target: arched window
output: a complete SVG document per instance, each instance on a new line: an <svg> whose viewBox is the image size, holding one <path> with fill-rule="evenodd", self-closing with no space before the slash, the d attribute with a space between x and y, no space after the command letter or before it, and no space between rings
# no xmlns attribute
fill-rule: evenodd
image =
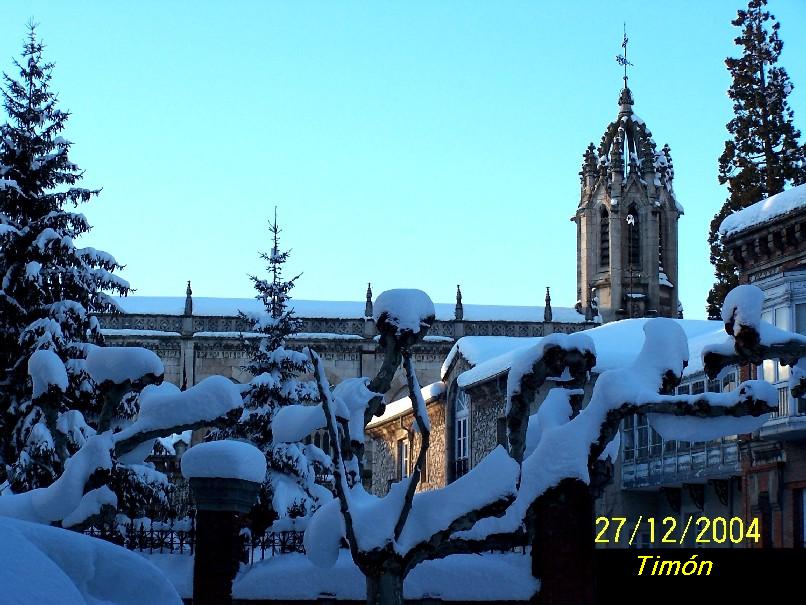
<svg viewBox="0 0 806 605"><path fill-rule="evenodd" d="M470 405L470 396L460 389L457 394L455 406L455 431L454 448L455 470L455 477L458 478L467 473L469 469L470 451L469 415Z"/></svg>
<svg viewBox="0 0 806 605"><path fill-rule="evenodd" d="M600 216L600 268L607 268L609 265L609 250L610 246L609 239L609 215L607 209L602 205Z"/></svg>
<svg viewBox="0 0 806 605"><path fill-rule="evenodd" d="M636 266L640 266L641 262L640 241L640 228L638 212L634 205L629 207L627 218L627 224L628 256L627 260L629 265Z"/></svg>
<svg viewBox="0 0 806 605"><path fill-rule="evenodd" d="M663 260L664 252L663 223L661 213L658 216L658 251L659 271L664 273L664 265Z"/></svg>

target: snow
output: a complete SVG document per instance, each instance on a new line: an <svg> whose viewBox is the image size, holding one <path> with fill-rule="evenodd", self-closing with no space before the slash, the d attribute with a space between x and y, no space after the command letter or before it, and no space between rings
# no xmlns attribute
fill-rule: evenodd
<svg viewBox="0 0 806 605"><path fill-rule="evenodd" d="M460 354L475 366L459 375L457 382L459 386L465 388L509 371L514 360L525 350L541 342L543 337L526 338L473 336L459 339L443 365L443 379L452 355ZM622 320L605 324L576 334L584 334L592 340L596 353L596 365L592 372L600 374L608 370L627 366L636 359L643 341L644 326L650 319L642 318ZM718 321L674 319L689 339L690 359L683 376L703 372L702 355L709 347L726 339L723 323Z"/></svg>
<svg viewBox="0 0 806 605"><path fill-rule="evenodd" d="M750 396L774 404L777 400L777 390L764 381L745 382L737 389L728 393L707 393L689 396L659 394L665 372L680 375L689 356L687 335L681 321L657 317L641 323L645 336L640 353L627 365L604 371L596 380L589 404L573 419L566 422L569 407L565 401L566 394L556 393L547 398L527 427L527 440L530 452L523 461L520 488L516 499L502 517L482 519L469 531L459 532L460 536L477 538L501 531L511 531L520 525L530 504L545 491L568 477L589 482L588 459L592 445L598 441L602 425L610 412L624 405L637 405L706 401L712 406L732 406ZM751 432L761 427L770 415L737 418L730 416L707 418L668 414L649 414L651 424L667 439L705 441L726 435ZM600 457L615 457L618 445L605 444L605 450Z"/></svg>
<svg viewBox="0 0 806 605"><path fill-rule="evenodd" d="M150 374L156 376L162 376L164 372L164 367L159 357L152 351L139 347L91 347L87 355L86 363L87 371L98 385L108 381L118 385L128 381L135 382Z"/></svg>
<svg viewBox="0 0 806 605"><path fill-rule="evenodd" d="M68 378L65 366L57 354L50 350L45 349L41 349L34 352L29 359L28 364L28 372L32 379L33 383L33 398L35 399L46 393L52 385L60 391L63 392L68 388Z"/></svg>
<svg viewBox="0 0 806 605"><path fill-rule="evenodd" d="M112 465L110 451L113 444L109 433L90 437L82 448L74 455L66 461L64 472L53 484L46 488L40 488L19 494L0 496L0 516L14 517L23 520L46 524L64 519L81 505L84 494L84 488L91 474L98 469L110 469Z"/></svg>
<svg viewBox="0 0 806 605"><path fill-rule="evenodd" d="M449 528L453 521L471 511L477 510L504 497L516 495L520 467L502 446L498 446L466 474L439 490L424 491L415 494L410 513L396 546L397 551L403 554L440 532Z"/></svg>
<svg viewBox="0 0 806 605"><path fill-rule="evenodd" d="M383 414L372 419L367 428L373 427L412 410L411 399L407 394L406 396L386 404L386 408ZM447 388L444 382L439 381L421 388L421 396L426 404L431 402L437 399L446 392Z"/></svg>
<svg viewBox="0 0 806 605"><path fill-rule="evenodd" d="M192 430L187 430L180 433L175 433L168 437L158 438L157 440L164 449L171 455L176 455L176 446L180 441L189 446L191 442L192 434Z"/></svg>
<svg viewBox="0 0 806 605"><path fill-rule="evenodd" d="M238 386L225 377L216 375L206 378L196 385L185 391L181 391L173 385L147 386L140 394L140 411L136 421L114 436L117 443L140 433L162 431L162 435L169 434L179 429L184 430L200 423L208 422L224 416L233 410L241 408L243 404Z"/></svg>
<svg viewBox="0 0 806 605"><path fill-rule="evenodd" d="M286 340L363 340L362 336L354 334L330 333L319 333L299 332L288 336ZM258 332L251 332L225 331L221 332L209 331L195 332L193 337L208 338L266 338L265 334Z"/></svg>
<svg viewBox="0 0 806 605"><path fill-rule="evenodd" d="M524 458L532 453L535 449L545 431L565 423L570 419L572 411L570 400L570 395L583 394L582 390L558 388L553 388L548 393L536 412L529 417L526 436Z"/></svg>
<svg viewBox="0 0 806 605"><path fill-rule="evenodd" d="M647 418L650 425L666 440L678 440L696 442L702 442L720 438L727 435L749 434L757 430L771 417L768 413L755 418L751 416L702 418L688 417L677 417L666 414L648 414ZM710 393L703 395L712 406L730 406L736 402L737 394L751 396L777 407L778 397L777 389L767 382L762 380L743 382L737 391L726 393ZM691 399L699 397L695 395Z"/></svg>
<svg viewBox="0 0 806 605"><path fill-rule="evenodd" d="M32 261L26 264L26 278L31 281L39 281L40 271L42 267L41 263L36 261Z"/></svg>
<svg viewBox="0 0 806 605"><path fill-rule="evenodd" d="M271 424L273 440L277 442L300 442L317 430L326 426L325 414L321 405L285 405L280 408L275 415Z"/></svg>
<svg viewBox="0 0 806 605"><path fill-rule="evenodd" d="M434 304L425 292L415 289L393 289L382 292L376 299L373 308L373 318L377 324L381 319L395 327L398 335L407 331L417 334L424 328L430 327L435 317L435 311Z"/></svg>
<svg viewBox="0 0 806 605"><path fill-rule="evenodd" d="M181 605L181 599L166 577L155 567L136 554L114 544L67 530L0 517L0 589L3 603L18 605L39 605L51 603L62 605Z"/></svg>
<svg viewBox="0 0 806 605"><path fill-rule="evenodd" d="M529 346L539 341L539 337L477 336L466 336L459 339L454 345L443 363L441 370L441 376L444 380L450 368L458 356L462 357L472 366L477 366L489 360L512 352L517 349ZM509 365L505 363L502 369L506 369Z"/></svg>
<svg viewBox="0 0 806 605"><path fill-rule="evenodd" d="M224 478L239 479L255 483L263 483L266 473L266 459L264 454L257 448L246 442L230 440L222 440L203 443L190 448L186 451L181 460L181 468L184 478Z"/></svg>
<svg viewBox="0 0 806 605"><path fill-rule="evenodd" d="M724 219L719 228L719 232L722 237L728 237L749 229L771 221L782 216L799 210L806 206L806 184L802 184L767 198L734 213Z"/></svg>
<svg viewBox="0 0 806 605"><path fill-rule="evenodd" d="M473 304L464 303L463 308L463 318L465 322L476 321L541 322L544 316L544 306L517 306ZM294 310L295 315L302 318L365 319L365 301L321 301L292 299L289 304ZM250 314L265 315L265 307L261 301L249 298L225 298L193 297L193 314L197 316L236 317L240 311ZM185 297L162 297L129 296L113 298L127 314L183 316ZM554 323L585 323L585 317L573 308L556 307L552 306ZM441 321L453 321L455 317L455 303L435 303L436 320Z"/></svg>
<svg viewBox="0 0 806 605"><path fill-rule="evenodd" d="M118 500L116 495L106 484L100 487L89 491L82 498L77 508L74 510L62 520L62 526L68 528L82 523L90 517L101 512L102 506L107 505L117 508Z"/></svg>
<svg viewBox="0 0 806 605"><path fill-rule="evenodd" d="M761 316L764 300L764 292L756 286L750 285L741 285L732 289L725 298L721 312L721 316L726 326L733 323L732 334L738 335L743 325L757 329L761 321Z"/></svg>
<svg viewBox="0 0 806 605"><path fill-rule="evenodd" d="M516 495L519 466L506 452L503 447L498 446L468 473L441 489L415 493L408 517L398 540L394 544L395 551L403 555L416 546L427 541L437 533L447 529L456 519L505 497ZM411 477L392 485L387 495L380 498L366 492L360 482L352 487L347 494L358 549L365 552L382 547L394 540L394 529L400 514ZM344 536L345 529L338 501L334 500L316 511L305 533L304 542L310 558L318 567L329 567L335 563L341 538Z"/></svg>
<svg viewBox="0 0 806 605"><path fill-rule="evenodd" d="M178 337L182 335L179 332L143 329L122 329L102 328L101 332L103 336L117 337L142 336L165 337Z"/></svg>
<svg viewBox="0 0 806 605"><path fill-rule="evenodd" d="M536 362L543 358L545 351L555 346L567 350L578 350L595 354L595 349L592 341L584 332L569 334L553 334L543 338L536 344L526 349L520 349L513 355L507 378L506 406L505 411L509 414L512 397L519 392L523 376L531 372ZM462 382L461 375L458 385L465 386Z"/></svg>
<svg viewBox="0 0 806 605"><path fill-rule="evenodd" d="M133 551L133 552L158 569L169 581L182 599L192 599L193 593L193 571L194 559L193 555L176 553L160 553L156 552L152 553Z"/></svg>
<svg viewBox="0 0 806 605"><path fill-rule="evenodd" d="M334 388L333 393L335 399L344 403L349 417L348 426L351 440L364 443L365 439L364 424L364 414L371 400L382 395L371 391L367 388L371 380L365 377L344 379Z"/></svg>
<svg viewBox="0 0 806 605"><path fill-rule="evenodd" d="M531 576L531 556L515 553L485 553L481 554L453 555L443 559L423 562L415 567L404 580L404 599L434 599L453 602L498 601L526 601L537 592L540 583ZM247 600L264 600L312 601L323 599L362 601L366 599L365 577L353 562L348 550L340 550L333 566L329 569L316 568L304 555L295 553L271 558L245 569L236 577L233 587L233 598Z"/></svg>

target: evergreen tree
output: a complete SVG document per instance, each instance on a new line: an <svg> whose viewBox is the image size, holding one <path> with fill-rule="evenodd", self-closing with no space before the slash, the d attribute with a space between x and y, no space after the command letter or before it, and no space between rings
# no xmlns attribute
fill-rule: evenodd
<svg viewBox="0 0 806 605"><path fill-rule="evenodd" d="M766 197L780 192L789 184L800 184L806 180L806 147L799 144L800 133L793 125L793 113L787 99L793 87L785 69L777 65L783 44L779 36L779 22L765 9L767 0L750 0L747 10L740 10L732 23L742 31L734 41L742 50L740 58L726 58L726 65L733 79L728 93L733 102L734 117L726 125L732 139L727 141L719 162L719 183L728 185L729 197L711 222L709 238L710 258L715 270L716 281L707 298L708 318L717 319L725 296L738 283L736 266L725 250L718 231L721 222L729 215Z"/></svg>
<svg viewBox="0 0 806 605"><path fill-rule="evenodd" d="M241 320L253 326L253 332L261 334L259 338L246 339L250 362L243 368L255 376L244 393L244 411L237 426L228 430L214 432L212 438L239 437L248 439L266 454L268 470L267 479L262 487L258 504L252 512L253 528L262 529L278 517L296 517L307 516L317 508L322 498L330 499L330 491L315 483L317 468L330 467L330 457L313 444L291 443L275 443L270 425L278 410L285 405L312 403L319 400L315 382L299 380L301 376L313 371L306 354L286 348L286 339L300 331L301 323L289 305L291 291L299 275L285 280L282 272L291 252L279 250L279 228L275 214L274 222L268 221L273 243L270 254L261 253L261 258L267 262L268 279L249 276L266 311L257 315L239 314Z"/></svg>
<svg viewBox="0 0 806 605"><path fill-rule="evenodd" d="M65 207L88 201L100 191L77 187L84 173L68 158L72 143L61 136L70 113L57 109L57 95L49 88L53 64L42 60L43 43L37 38L34 24L30 24L20 60L14 62L19 71L18 80L4 73L2 96L8 121L0 127L0 338L0 486L7 475L14 492L47 485L60 475L66 458L78 448L98 407L96 391L84 368L87 343L102 343L100 326L93 314L118 311L117 305L105 291L126 294L129 284L111 273L121 267L111 255L91 248L77 248L73 242L92 228L82 214L68 211ZM27 360L37 349L50 349L57 353L67 368L69 386L50 411L32 398L32 386L27 374Z"/></svg>

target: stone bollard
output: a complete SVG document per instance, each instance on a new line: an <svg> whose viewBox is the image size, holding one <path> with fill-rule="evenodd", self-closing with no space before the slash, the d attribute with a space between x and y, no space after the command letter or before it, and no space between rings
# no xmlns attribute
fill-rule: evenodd
<svg viewBox="0 0 806 605"><path fill-rule="evenodd" d="M248 512L254 504L266 473L265 454L250 444L238 441L215 441L197 445L187 450L181 460L182 475L188 479L197 510L196 519L196 541L193 578L193 605L228 605L232 603L232 584L239 567L241 548L239 540L239 514Z"/></svg>

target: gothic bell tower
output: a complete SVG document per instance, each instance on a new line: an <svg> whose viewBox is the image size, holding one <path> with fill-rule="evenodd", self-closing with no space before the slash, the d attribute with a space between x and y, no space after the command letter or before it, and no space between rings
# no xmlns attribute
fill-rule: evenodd
<svg viewBox="0 0 806 605"><path fill-rule="evenodd" d="M678 317L678 219L683 213L683 207L677 202L673 188L673 167L668 144L659 151L646 124L633 111L634 99L625 79L618 101L619 109L617 119L608 125L598 149L591 143L585 152L581 172L581 197L573 220L577 227L577 274L578 296L583 308L598 306L604 322L633 317Z"/></svg>

